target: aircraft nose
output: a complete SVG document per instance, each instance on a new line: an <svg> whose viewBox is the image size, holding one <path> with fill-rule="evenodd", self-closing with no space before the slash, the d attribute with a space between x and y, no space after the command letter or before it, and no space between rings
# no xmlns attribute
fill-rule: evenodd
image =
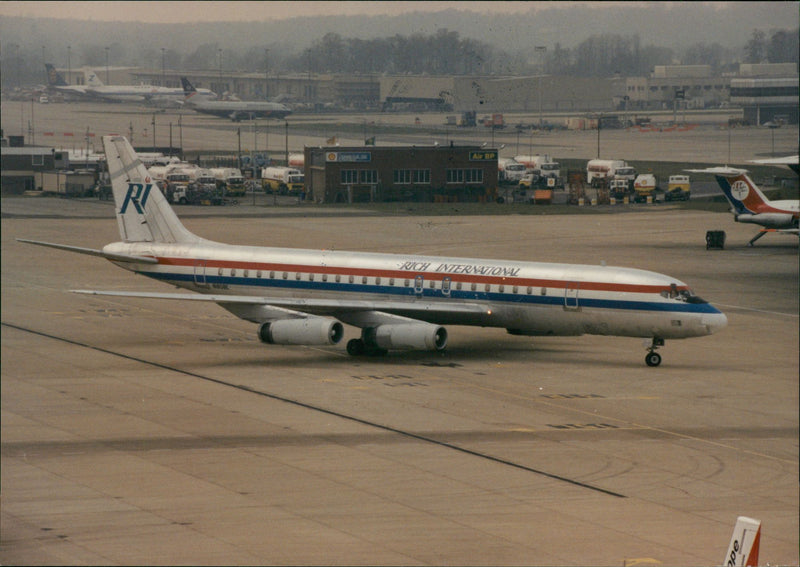
<svg viewBox="0 0 800 567"><path fill-rule="evenodd" d="M708 314L704 316L701 322L706 328L709 334L715 333L727 326L727 318L725 314L718 312L720 313Z"/></svg>

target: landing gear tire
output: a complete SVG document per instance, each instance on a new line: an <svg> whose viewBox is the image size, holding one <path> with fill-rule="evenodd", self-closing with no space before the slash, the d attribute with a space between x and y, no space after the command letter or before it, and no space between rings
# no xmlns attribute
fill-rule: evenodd
<svg viewBox="0 0 800 567"><path fill-rule="evenodd" d="M661 364L662 358L658 353L654 352L650 352L646 355L645 360L647 366L652 367L656 367Z"/></svg>
<svg viewBox="0 0 800 567"><path fill-rule="evenodd" d="M354 356L360 356L365 354L366 350L366 345L362 339L351 339L347 344L347 351L349 355Z"/></svg>
<svg viewBox="0 0 800 567"><path fill-rule="evenodd" d="M650 367L656 367L661 364L662 358L656 351L659 347L664 346L665 342L663 338L657 337L653 337L650 344L647 348L648 352L645 358L646 365Z"/></svg>
<svg viewBox="0 0 800 567"><path fill-rule="evenodd" d="M367 344L363 339L351 339L347 344L347 352L352 356L383 356L387 354L388 350Z"/></svg>

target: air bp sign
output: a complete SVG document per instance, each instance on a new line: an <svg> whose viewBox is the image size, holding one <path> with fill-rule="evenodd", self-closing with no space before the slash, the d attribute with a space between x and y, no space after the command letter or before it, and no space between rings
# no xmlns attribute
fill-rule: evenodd
<svg viewBox="0 0 800 567"><path fill-rule="evenodd" d="M490 151L469 151L469 161L488 161L497 160L498 155L497 151L492 150Z"/></svg>

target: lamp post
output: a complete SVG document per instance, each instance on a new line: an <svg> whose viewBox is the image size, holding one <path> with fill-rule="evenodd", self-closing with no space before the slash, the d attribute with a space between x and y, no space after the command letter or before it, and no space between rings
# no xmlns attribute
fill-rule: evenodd
<svg viewBox="0 0 800 567"><path fill-rule="evenodd" d="M68 74L67 81L71 86L71 45L67 45L68 63Z"/></svg>
<svg viewBox="0 0 800 567"><path fill-rule="evenodd" d="M599 115L598 113L597 126L597 159L600 159L600 134L602 119L602 113L600 113Z"/></svg>
<svg viewBox="0 0 800 567"><path fill-rule="evenodd" d="M106 71L106 84L110 84L109 77L109 47L105 47Z"/></svg>
<svg viewBox="0 0 800 567"><path fill-rule="evenodd" d="M546 46L535 46L535 52L540 53L540 65L538 77L538 96L539 118L539 129L541 130L543 126L542 109L542 75L544 68L544 53L546 53Z"/></svg>
<svg viewBox="0 0 800 567"><path fill-rule="evenodd" d="M224 94L224 90L222 90L222 53L223 51L220 47L218 50L218 56L219 74L219 78L220 88Z"/></svg>
<svg viewBox="0 0 800 567"><path fill-rule="evenodd" d="M269 53L269 49L264 48L264 100L269 100L269 59L267 59Z"/></svg>
<svg viewBox="0 0 800 567"><path fill-rule="evenodd" d="M286 164L288 167L289 163L289 125L287 120L285 120L285 156Z"/></svg>
<svg viewBox="0 0 800 567"><path fill-rule="evenodd" d="M185 159L184 158L183 152L182 137L182 116L183 115L179 114L178 119L179 134L179 138L180 150L181 150L180 155L181 160Z"/></svg>
<svg viewBox="0 0 800 567"><path fill-rule="evenodd" d="M162 71L161 86L165 86L165 48L161 47L162 59Z"/></svg>
<svg viewBox="0 0 800 567"><path fill-rule="evenodd" d="M251 153L252 175L252 188L253 204L255 207L255 186L257 175L257 166L256 162L257 150L257 141L258 123L257 119L253 119L254 135L254 141L253 152Z"/></svg>

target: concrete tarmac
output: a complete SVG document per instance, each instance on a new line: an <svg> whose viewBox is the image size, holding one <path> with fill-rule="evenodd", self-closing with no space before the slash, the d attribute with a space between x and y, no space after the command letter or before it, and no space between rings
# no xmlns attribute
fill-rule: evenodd
<svg viewBox="0 0 800 567"><path fill-rule="evenodd" d="M445 125L447 113L422 113L293 114L284 120L233 121L184 109L156 109L139 104L116 104L89 102L46 104L5 100L0 107L0 112L6 135L25 135L26 142L66 149L102 149L101 136L112 134L126 135L136 147L182 145L186 151L262 152L268 148L272 157L283 157L284 152L302 152L305 146L323 146L333 136L341 146L361 146L366 138L374 136L379 146L448 144L488 144L498 148L502 157L546 153L558 160L581 159L667 160L694 163L746 164L752 159L797 154L798 125L788 125L775 129L763 127L726 128L728 117L740 117L742 110L720 111L690 111L687 116L678 116L680 127L665 127L674 117L671 113L643 113L665 128L642 131L638 128L595 131L516 132L514 125L538 123L538 114L505 114L508 128L493 131L486 127L460 128ZM545 121L563 125L565 115L545 115Z"/></svg>
<svg viewBox="0 0 800 567"><path fill-rule="evenodd" d="M734 223L730 214L687 211L665 205L597 215L397 217L330 215L308 206L301 216L250 206L178 209L188 229L207 238L234 243L434 254L632 266L674 275L728 314L729 326L718 335L666 343L660 368L647 368L642 340L610 337L531 338L510 336L498 329L451 327L447 351L391 353L382 358L351 358L342 346L358 331L348 327L344 342L331 348L266 346L257 341L256 328L216 306L71 294L75 288L170 291L165 285L132 275L101 259L22 244L19 237L97 248L119 238L110 203L3 197L2 204L2 496L0 558L2 564L329 564L721 565L737 516L746 515L762 520L760 564L798 565L798 238L769 235L747 248L755 228ZM705 231L726 230L725 250L705 250Z"/></svg>

